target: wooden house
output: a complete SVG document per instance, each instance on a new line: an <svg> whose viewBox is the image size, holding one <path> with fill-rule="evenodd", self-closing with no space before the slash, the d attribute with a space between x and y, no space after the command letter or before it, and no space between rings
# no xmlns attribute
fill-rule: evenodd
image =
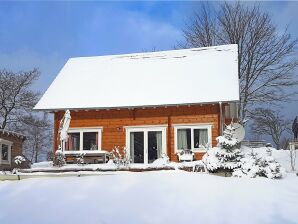
<svg viewBox="0 0 298 224"><path fill-rule="evenodd" d="M36 110L48 111L54 113L54 152L58 147L58 130L60 121L68 108L71 113L71 118L68 141L63 148L66 154L80 153L93 154L112 150L114 146L126 147L133 163L150 163L165 154L173 161L177 161L177 153L186 149L191 149L195 154L195 159L200 159L205 152L208 145L215 146L217 137L222 131L224 122L233 119L237 119L237 104L239 100L238 61L238 50L237 45L224 45L211 47L144 53L105 56L70 58L35 107Z"/></svg>
<svg viewBox="0 0 298 224"><path fill-rule="evenodd" d="M13 158L17 156L21 156L22 154L22 146L25 139L26 139L24 135L14 132L1 129L0 130L0 170L9 170L13 168L14 168L15 164L13 162Z"/></svg>

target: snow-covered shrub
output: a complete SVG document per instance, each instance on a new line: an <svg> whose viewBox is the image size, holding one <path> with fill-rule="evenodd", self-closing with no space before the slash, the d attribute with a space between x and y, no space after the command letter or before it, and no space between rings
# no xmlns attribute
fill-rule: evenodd
<svg viewBox="0 0 298 224"><path fill-rule="evenodd" d="M204 163L207 170L211 172L223 171L227 172L231 172L235 169L240 167L241 165L240 161L243 157L243 153L241 151L238 147L239 143L236 138L233 137L235 132L235 129L232 124L229 125L225 127L227 128L224 131L223 136L220 136L216 138L217 142L218 143L216 148L207 151L207 152L203 157L203 163Z"/></svg>
<svg viewBox="0 0 298 224"><path fill-rule="evenodd" d="M83 165L85 162L84 158L85 154L86 153L83 153L79 154L76 158L76 164L81 165Z"/></svg>
<svg viewBox="0 0 298 224"><path fill-rule="evenodd" d="M14 169L19 170L17 169L26 168L30 168L30 164L29 161L27 161L25 157L20 155L16 156L15 156L13 160L14 166L13 164Z"/></svg>
<svg viewBox="0 0 298 224"><path fill-rule="evenodd" d="M16 165L20 165L25 162L26 162L26 161L25 157L21 156L18 156L14 157L14 162Z"/></svg>
<svg viewBox="0 0 298 224"><path fill-rule="evenodd" d="M121 155L119 148L119 146L115 146L112 151L111 153L112 157L112 160L117 167L117 168L124 167L128 167L131 162L131 160L129 156L128 149L125 147L123 147L123 152L124 156Z"/></svg>
<svg viewBox="0 0 298 224"><path fill-rule="evenodd" d="M63 150L57 150L55 153L54 166L56 166L60 167L65 165L66 164L65 160L65 156L63 152L61 151Z"/></svg>
<svg viewBox="0 0 298 224"><path fill-rule="evenodd" d="M154 161L153 162L151 165L153 167L164 167L168 165L169 163L169 158L164 152L161 156L161 158L159 158Z"/></svg>
<svg viewBox="0 0 298 224"><path fill-rule="evenodd" d="M267 151L267 155L263 155L263 156L257 153L252 151L243 158L241 160L241 167L233 171L233 176L238 177L244 177L242 176L252 177L261 176L266 177L272 179L277 179L281 178L286 175L285 174L285 169L281 167L281 165L272 157L272 153L270 148L268 146Z"/></svg>
<svg viewBox="0 0 298 224"><path fill-rule="evenodd" d="M47 152L47 161L53 161L54 157L53 151L51 150Z"/></svg>

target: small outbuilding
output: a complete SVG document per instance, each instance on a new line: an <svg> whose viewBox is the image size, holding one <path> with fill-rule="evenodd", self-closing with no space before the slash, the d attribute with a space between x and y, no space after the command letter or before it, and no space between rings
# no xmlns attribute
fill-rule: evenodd
<svg viewBox="0 0 298 224"><path fill-rule="evenodd" d="M13 168L14 168L13 157L22 155L22 150L23 142L24 142L26 138L24 135L14 132L1 129L0 130L0 170L9 170Z"/></svg>

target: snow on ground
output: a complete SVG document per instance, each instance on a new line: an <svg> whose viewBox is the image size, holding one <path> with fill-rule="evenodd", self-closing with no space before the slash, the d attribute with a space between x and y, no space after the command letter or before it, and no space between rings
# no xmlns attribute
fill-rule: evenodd
<svg viewBox="0 0 298 224"><path fill-rule="evenodd" d="M297 223L298 217L298 179L293 173L281 180L272 180L264 178L228 178L198 173L179 171L154 171L140 173L118 172L114 175L107 175L83 177L45 178L29 179L18 181L6 181L0 182L0 223L10 224L19 223L23 224L80 223L96 224L105 223L218 223Z"/></svg>
<svg viewBox="0 0 298 224"><path fill-rule="evenodd" d="M96 171L101 170L115 170L115 171L119 168L111 161L107 162L109 163L103 164L67 164L61 167L59 167L53 166L53 162L44 162L34 163L31 168L30 170L33 171L48 171L60 169L58 170L63 171L79 171L89 169L87 170L92 170ZM161 168L171 168L176 169L184 167L195 167L196 165L200 166L204 166L203 165L202 161L199 160L190 162L184 162L180 163L174 162L166 162L162 159L158 159L153 162L154 163L148 164L128 164L127 168L136 169L140 169ZM120 167L120 168L124 168L126 167L121 166ZM19 174L22 172L18 172Z"/></svg>
<svg viewBox="0 0 298 224"><path fill-rule="evenodd" d="M33 163L31 166L31 168L48 168L53 166L53 162L51 161L42 161L44 162Z"/></svg>
<svg viewBox="0 0 298 224"><path fill-rule="evenodd" d="M193 166L202 164L201 161L196 161L184 163L176 163L172 162L167 165L161 158L152 164L144 165L146 164L130 164L130 168L151 168L168 167L177 168L185 165L188 166ZM92 164L84 165L72 164L68 164L60 168L62 170L68 170L70 169L75 170L79 170L83 168L94 169L92 170L101 169L103 170L106 169L110 170L118 168L114 165L109 163L107 164ZM291 171L289 150L277 150L271 147L272 151L272 156L285 168L287 172ZM31 168L33 170L39 170L57 169L57 167L53 167L52 162L45 161L45 162L34 163ZM253 151L265 156L267 156L266 147L259 148L254 148ZM298 171L298 150L296 150L296 163L295 170ZM245 153L249 153L252 149L244 146L242 149Z"/></svg>

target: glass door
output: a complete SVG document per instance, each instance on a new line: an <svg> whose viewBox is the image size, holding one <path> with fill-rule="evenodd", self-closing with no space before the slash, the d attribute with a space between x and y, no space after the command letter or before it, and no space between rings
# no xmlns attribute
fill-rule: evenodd
<svg viewBox="0 0 298 224"><path fill-rule="evenodd" d="M153 163L156 159L160 158L165 151L166 147L165 142L165 129L157 128L154 129L150 128L133 128L130 130L128 130L128 134L127 138L130 156L132 163Z"/></svg>
<svg viewBox="0 0 298 224"><path fill-rule="evenodd" d="M132 160L132 163L144 163L144 132L130 132L130 156Z"/></svg>
<svg viewBox="0 0 298 224"><path fill-rule="evenodd" d="M155 160L159 158L161 158L162 154L162 131L148 131L148 154L147 152L148 158L148 163L152 163Z"/></svg>

